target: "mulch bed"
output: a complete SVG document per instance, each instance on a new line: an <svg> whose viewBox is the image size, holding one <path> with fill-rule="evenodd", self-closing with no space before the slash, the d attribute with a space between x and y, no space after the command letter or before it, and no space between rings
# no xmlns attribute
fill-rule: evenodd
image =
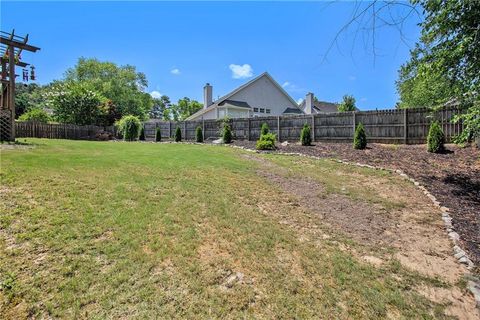
<svg viewBox="0 0 480 320"><path fill-rule="evenodd" d="M317 157L334 158L393 169L399 169L423 184L437 199L443 205L450 209L454 227L460 236L463 249L468 252L471 259L476 265L480 266L480 150L474 147L460 148L454 145L447 145L447 151L441 154L427 153L425 145L397 145L369 144L367 150L354 150L351 143L317 143L313 146L307 147L292 143L286 146L278 145L278 151L300 153ZM235 141L234 145L255 148L255 141Z"/></svg>

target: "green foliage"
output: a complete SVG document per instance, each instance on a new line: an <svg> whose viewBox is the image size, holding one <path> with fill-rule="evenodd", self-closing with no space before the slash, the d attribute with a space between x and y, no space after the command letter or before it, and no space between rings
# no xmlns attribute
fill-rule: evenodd
<svg viewBox="0 0 480 320"><path fill-rule="evenodd" d="M34 108L35 109L31 109L25 113L22 114L19 118L20 121L33 121L42 123L46 123L52 120L50 116L46 111L42 109Z"/></svg>
<svg viewBox="0 0 480 320"><path fill-rule="evenodd" d="M457 115L454 119L455 122L462 121L463 129L462 133L455 138L455 143L464 144L462 143L471 142L476 138L480 138L480 99L477 99L467 110L463 115Z"/></svg>
<svg viewBox="0 0 480 320"><path fill-rule="evenodd" d="M269 127L267 123L263 123L261 127L261 136L269 133Z"/></svg>
<svg viewBox="0 0 480 320"><path fill-rule="evenodd" d="M178 100L177 104L173 104L169 109L169 114L173 119L175 121L180 121L184 120L196 112L203 108L203 104L195 100L190 100L187 96L182 99Z"/></svg>
<svg viewBox="0 0 480 320"><path fill-rule="evenodd" d="M150 95L144 91L148 84L145 74L136 71L136 68L130 65L119 66L111 62L102 62L96 59L80 58L75 66L66 71L65 82L88 83L91 89L100 95L112 101L118 113L117 119L125 115L134 115L138 117L142 120L145 120L153 105L153 101Z"/></svg>
<svg viewBox="0 0 480 320"><path fill-rule="evenodd" d="M354 149L362 150L366 148L367 146L367 140L365 131L364 127L362 123L359 123L356 127L354 135Z"/></svg>
<svg viewBox="0 0 480 320"><path fill-rule="evenodd" d="M437 120L430 125L428 136L427 139L427 148L428 152L437 153L444 151L444 149L445 137L442 129Z"/></svg>
<svg viewBox="0 0 480 320"><path fill-rule="evenodd" d="M15 110L16 118L18 118L24 113L32 109L43 109L46 105L46 99L43 94L46 88L37 84L33 83L30 84L16 83L15 88Z"/></svg>
<svg viewBox="0 0 480 320"><path fill-rule="evenodd" d="M154 98L153 101L153 107L149 113L149 117L152 119L157 119L170 120L169 115L169 110L168 110L171 106L170 98L166 95L162 95L159 99Z"/></svg>
<svg viewBox="0 0 480 320"><path fill-rule="evenodd" d="M160 142L161 140L161 128L159 127L156 128L155 136L155 140L156 142Z"/></svg>
<svg viewBox="0 0 480 320"><path fill-rule="evenodd" d="M182 136L181 129L178 125L175 130L174 137L175 142L181 142L182 140Z"/></svg>
<svg viewBox="0 0 480 320"><path fill-rule="evenodd" d="M414 0L413 4L421 6L423 10L424 21L420 24L421 30L421 37L414 50L412 50L410 60L401 67L397 87L401 99L399 107L436 107L454 99L463 105L466 96L480 92L480 38L478 34L478 18L480 14L480 1L419 0ZM475 131L475 115L478 109L467 106L468 110L464 118L473 120L473 126L463 135L457 138L458 142L466 141Z"/></svg>
<svg viewBox="0 0 480 320"><path fill-rule="evenodd" d="M123 117L116 123L116 124L124 139L124 140L129 141L133 141L137 139L138 139L142 125L142 124L138 117L132 115L128 115Z"/></svg>
<svg viewBox="0 0 480 320"><path fill-rule="evenodd" d="M301 131L300 139L301 145L306 146L310 146L312 141L311 133L311 129L309 125L305 123Z"/></svg>
<svg viewBox="0 0 480 320"><path fill-rule="evenodd" d="M231 124L225 123L223 127L223 132L222 136L223 142L227 144L232 142L233 137L230 125Z"/></svg>
<svg viewBox="0 0 480 320"><path fill-rule="evenodd" d="M140 141L144 141L146 140L145 135L144 125L142 125L140 130L140 134L139 139Z"/></svg>
<svg viewBox="0 0 480 320"><path fill-rule="evenodd" d="M356 106L355 105L356 101L354 97L351 95L344 95L342 101L338 107L338 111L341 112L355 111L356 110Z"/></svg>
<svg viewBox="0 0 480 320"><path fill-rule="evenodd" d="M265 133L267 134L262 134L256 144L256 149L259 150L272 150L276 149L275 143L276 139L276 135L272 133Z"/></svg>
<svg viewBox="0 0 480 320"><path fill-rule="evenodd" d="M47 94L47 98L48 106L52 108L56 120L60 122L81 125L87 125L96 124L103 125L98 121L107 114L108 100L96 92L91 85L86 83L74 82L56 83Z"/></svg>
<svg viewBox="0 0 480 320"><path fill-rule="evenodd" d="M201 143L203 142L203 134L202 127L198 126L196 129L196 142Z"/></svg>

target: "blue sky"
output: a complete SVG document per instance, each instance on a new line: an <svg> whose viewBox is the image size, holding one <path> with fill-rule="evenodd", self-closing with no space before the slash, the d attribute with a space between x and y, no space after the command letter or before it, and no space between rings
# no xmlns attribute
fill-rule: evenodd
<svg viewBox="0 0 480 320"><path fill-rule="evenodd" d="M213 85L214 97L223 95L255 76L267 70L296 101L311 90L320 100L336 102L345 94L354 94L360 110L393 108L398 98L395 87L399 66L408 59L410 48L401 41L399 32L392 28L381 28L376 35L377 54L375 60L367 33L360 32L355 41L355 27L341 34L338 43L329 53L326 62L323 58L338 31L349 19L355 6L355 2L337 2L329 4L324 2L103 2L11 2L1 1L1 30L8 31L14 28L18 34L30 33L30 42L42 48L37 54L24 54L23 59L36 65L38 81L43 84L62 77L65 70L74 65L80 56L96 58L122 64L130 64L146 74L149 84L148 91L166 94L174 101L185 96L202 101L202 88L207 81ZM412 47L419 36L418 17L412 16L404 24L403 32Z"/></svg>

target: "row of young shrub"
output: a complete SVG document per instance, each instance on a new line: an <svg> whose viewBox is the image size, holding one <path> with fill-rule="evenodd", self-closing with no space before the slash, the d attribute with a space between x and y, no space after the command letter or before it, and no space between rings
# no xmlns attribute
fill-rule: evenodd
<svg viewBox="0 0 480 320"><path fill-rule="evenodd" d="M137 117L129 115L123 117L117 122L117 126L125 141L145 140L145 133L144 128L140 121ZM427 141L427 148L428 152L437 153L445 151L445 137L442 129L437 120L430 125ZM267 123L263 123L261 129L260 137L256 144L256 149L261 150L275 150L276 135L270 132ZM353 147L360 150L367 148L367 140L365 130L363 124L359 123L356 127L354 135ZM310 146L312 142L311 127L306 123L301 130L300 141L302 146ZM223 142L228 144L232 142L233 137L230 125L228 121L224 121L223 125L222 134ZM197 127L195 133L195 140L199 143L203 143L203 132L201 127ZM180 127L177 126L174 134L174 140L178 142L182 141L182 133ZM157 127L155 137L155 141L161 141L161 130Z"/></svg>

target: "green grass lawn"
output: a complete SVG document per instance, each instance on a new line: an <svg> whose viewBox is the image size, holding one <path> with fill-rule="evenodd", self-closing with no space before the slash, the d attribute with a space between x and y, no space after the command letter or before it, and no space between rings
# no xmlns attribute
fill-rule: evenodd
<svg viewBox="0 0 480 320"><path fill-rule="evenodd" d="M440 317L444 306L432 302L410 290L414 284L436 282L405 270L394 262L375 267L340 249L339 240L364 250L365 246L353 243L348 237L323 229L329 236L323 241L303 241L295 229L281 222L279 215L292 212L308 214L308 210L291 203L293 199L257 173L258 163L243 156L246 152L231 148L204 145L69 141L28 139L35 147L27 149L3 150L1 155L0 276L0 318L84 318L359 318L380 319L392 315L405 318ZM324 184L328 193L345 192L355 199L391 208L402 207L402 203L371 196L372 190L355 188L355 179L374 179L385 174L367 169L353 169L327 160L311 162L314 177ZM262 156L264 160L280 166L291 166L292 157ZM270 215L262 209L266 204L273 208ZM303 174L300 167L295 174Z"/></svg>

